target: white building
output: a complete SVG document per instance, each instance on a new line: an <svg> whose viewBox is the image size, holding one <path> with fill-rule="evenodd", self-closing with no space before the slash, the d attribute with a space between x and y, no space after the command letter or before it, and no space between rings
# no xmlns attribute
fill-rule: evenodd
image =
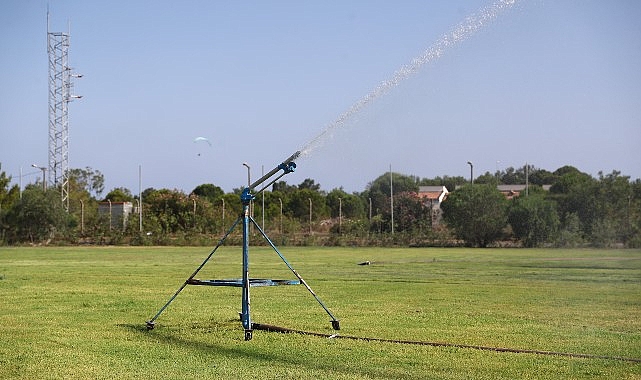
<svg viewBox="0 0 641 380"><path fill-rule="evenodd" d="M446 199L449 192L445 186L419 186L418 197L424 200L424 204L430 208L431 212L432 226L440 224L442 217L442 211L440 207L441 203Z"/></svg>
<svg viewBox="0 0 641 380"><path fill-rule="evenodd" d="M99 215L106 215L110 221L111 227L118 227L124 229L126 226L129 216L133 210L133 204L130 202L100 202L98 206L98 211Z"/></svg>

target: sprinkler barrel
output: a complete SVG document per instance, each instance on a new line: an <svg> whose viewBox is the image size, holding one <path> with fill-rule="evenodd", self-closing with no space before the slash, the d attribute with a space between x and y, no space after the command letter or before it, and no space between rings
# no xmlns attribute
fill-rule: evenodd
<svg viewBox="0 0 641 380"><path fill-rule="evenodd" d="M272 183L282 176L282 175L290 173L294 171L296 167L294 160L300 156L301 152L297 151L284 161L269 172L253 183L248 187L250 191L254 189L260 185L265 182L278 172L279 170L283 170L281 176L274 180Z"/></svg>

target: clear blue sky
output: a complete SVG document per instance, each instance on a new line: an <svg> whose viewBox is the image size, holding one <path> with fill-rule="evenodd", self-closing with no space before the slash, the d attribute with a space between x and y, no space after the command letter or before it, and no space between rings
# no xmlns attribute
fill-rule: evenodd
<svg viewBox="0 0 641 380"><path fill-rule="evenodd" d="M0 3L0 163L16 184L22 167L24 185L39 178L30 165L48 163L46 12L49 3L51 31L71 31L70 65L85 76L76 81L76 93L84 97L70 104L70 167L99 169L106 177L106 191L119 186L138 192L138 168L141 164L143 188L178 188L188 192L201 183L213 183L228 191L246 184L246 161L255 179L305 145L360 100L440 40L467 17L492 4L493 0L395 1L125 1L5 0ZM340 186L349 192L364 190L369 182L388 170L423 177L470 175L467 161L473 161L475 175L528 164L552 171L567 164L594 175L616 169L633 178L641 178L641 0L518 0L499 17L428 63L332 131L333 137L298 162L298 171L283 178L292 185L311 177L327 191ZM213 146L192 142L198 136L208 137Z"/></svg>

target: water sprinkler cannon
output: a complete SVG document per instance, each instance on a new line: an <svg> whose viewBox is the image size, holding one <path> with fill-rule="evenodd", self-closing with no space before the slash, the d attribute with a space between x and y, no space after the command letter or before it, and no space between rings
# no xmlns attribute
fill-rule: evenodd
<svg viewBox="0 0 641 380"><path fill-rule="evenodd" d="M249 291L250 287L261 286L292 285L304 285L329 316L333 330L340 330L339 320L334 316L312 289L284 257L251 216L249 212L250 203L256 196L251 192L258 187L263 186L257 193L262 192L286 174L293 172L296 168L295 160L302 154L297 151L269 172L244 189L241 195L243 210L239 217L203 262L183 284L169 300L157 313L153 318L146 322L147 329L152 330L155 326L155 321L160 315L187 285L229 286L242 288L241 310L239 314L245 333L245 340L251 340L254 327L260 325L252 322L250 315L250 296ZM241 225L243 230L243 270L241 279L233 280L200 280L195 277L231 233L237 225ZM250 224L254 226L256 230L260 233L298 280L277 280L249 278L249 228ZM263 184L269 181L265 186Z"/></svg>

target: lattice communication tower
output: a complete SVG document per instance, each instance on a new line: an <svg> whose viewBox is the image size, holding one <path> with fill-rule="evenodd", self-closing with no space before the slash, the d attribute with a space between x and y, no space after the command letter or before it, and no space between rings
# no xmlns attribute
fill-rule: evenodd
<svg viewBox="0 0 641 380"><path fill-rule="evenodd" d="M49 185L60 189L62 202L65 209L69 210L69 127L68 104L75 99L81 98L81 96L73 94L73 78L79 78L83 76L73 73L68 60L68 52L70 44L70 32L49 32L49 17L47 13L47 40L48 62L48 128L49 132L48 141L48 157Z"/></svg>

